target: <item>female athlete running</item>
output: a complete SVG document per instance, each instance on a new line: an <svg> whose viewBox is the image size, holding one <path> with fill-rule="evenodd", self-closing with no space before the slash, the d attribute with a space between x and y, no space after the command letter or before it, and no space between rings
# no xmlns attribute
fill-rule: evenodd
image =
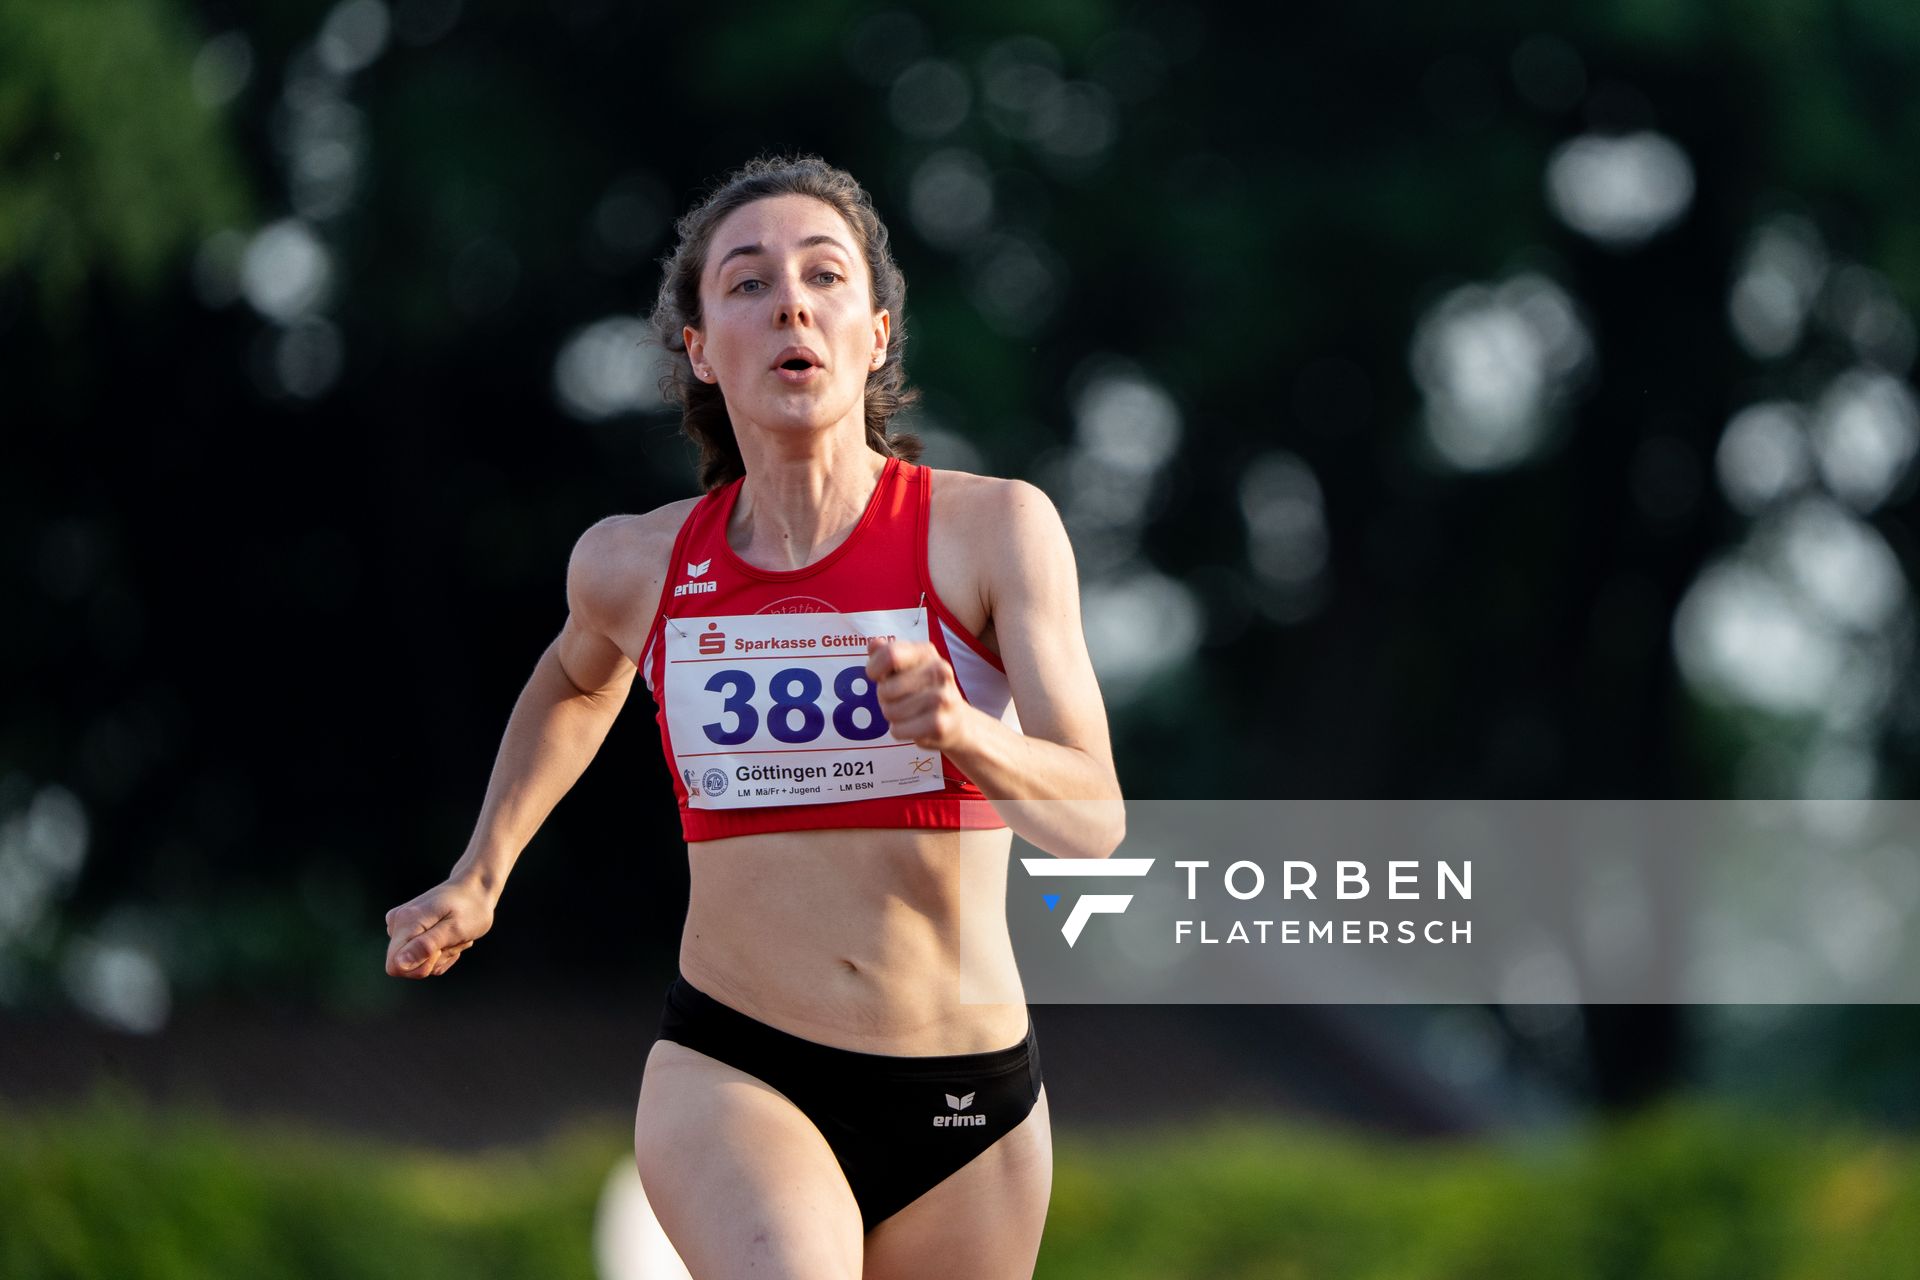
<svg viewBox="0 0 1920 1280"><path fill-rule="evenodd" d="M1106 857L1125 832L1104 711L1081 631L1073 555L1055 508L1028 483L916 466L917 442L888 436L888 420L903 403L904 284L868 195L844 172L805 156L753 161L682 218L653 321L677 356L671 387L701 456L704 496L597 523L578 540L567 573L570 618L538 664L511 717L473 839L445 884L388 913L388 973L415 978L444 974L489 926L510 866L597 750L639 670L652 695L688 843L692 890L675 979L644 1075L635 1128L637 1166L657 1217L694 1276L991 1280L1032 1274L1052 1184L1050 1132L1037 1046L1002 911L1011 830L1060 857Z"/></svg>

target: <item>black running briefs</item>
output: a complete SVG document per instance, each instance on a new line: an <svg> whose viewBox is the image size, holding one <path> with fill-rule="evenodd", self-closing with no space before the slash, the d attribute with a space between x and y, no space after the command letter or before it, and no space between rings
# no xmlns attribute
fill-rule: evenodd
<svg viewBox="0 0 1920 1280"><path fill-rule="evenodd" d="M771 1027L710 997L678 975L668 991L659 1035L756 1077L786 1097L817 1126L835 1155L852 1190L868 1231L965 1165L1026 1119L1037 1100L1042 1082L1039 1052L1031 1018L1025 1039L1000 1050L946 1056L899 1056L857 1052L820 1044Z"/></svg>

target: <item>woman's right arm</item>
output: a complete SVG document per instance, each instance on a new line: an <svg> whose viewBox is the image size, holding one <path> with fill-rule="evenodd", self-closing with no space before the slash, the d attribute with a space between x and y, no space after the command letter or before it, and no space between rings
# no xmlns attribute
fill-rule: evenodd
<svg viewBox="0 0 1920 1280"><path fill-rule="evenodd" d="M647 632L671 543L652 554L662 511L643 517L612 517L591 527L576 543L567 572L568 620L540 658L512 710L472 837L444 883L387 913L388 951L385 971L396 977L422 978L443 974L474 941L487 932L510 869L554 807L579 778L597 752L629 694L636 669L615 636Z"/></svg>

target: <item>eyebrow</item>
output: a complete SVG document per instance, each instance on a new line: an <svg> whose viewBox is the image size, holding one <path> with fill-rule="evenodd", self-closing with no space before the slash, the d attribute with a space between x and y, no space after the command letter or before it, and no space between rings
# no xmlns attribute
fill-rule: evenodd
<svg viewBox="0 0 1920 1280"><path fill-rule="evenodd" d="M716 263L716 270L722 268L735 257L764 255L765 251L764 245L757 243L733 247ZM804 238L796 247L803 249L825 244L833 246L843 254L851 257L850 251L832 236L820 234Z"/></svg>

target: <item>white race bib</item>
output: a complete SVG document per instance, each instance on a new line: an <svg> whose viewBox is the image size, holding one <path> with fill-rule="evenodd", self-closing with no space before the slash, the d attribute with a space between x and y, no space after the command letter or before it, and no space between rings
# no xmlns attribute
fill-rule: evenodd
<svg viewBox="0 0 1920 1280"><path fill-rule="evenodd" d="M754 614L665 620L665 708L678 771L687 789L690 808L717 809L838 802L945 789L940 754L892 737L866 669L868 637L926 642L929 623L925 606L856 612Z"/></svg>

